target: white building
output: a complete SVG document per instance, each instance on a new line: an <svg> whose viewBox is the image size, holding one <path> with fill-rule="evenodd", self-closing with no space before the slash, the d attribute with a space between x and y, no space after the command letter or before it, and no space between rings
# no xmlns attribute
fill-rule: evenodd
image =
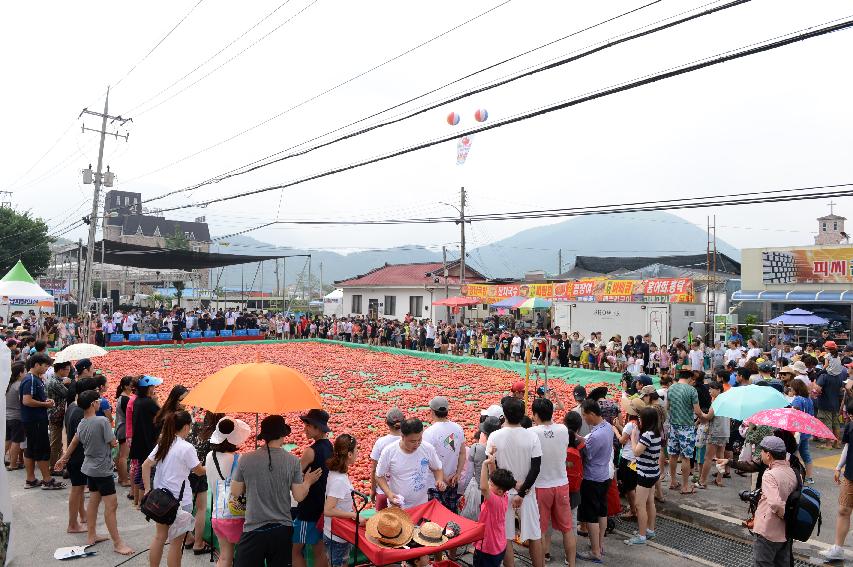
<svg viewBox="0 0 853 567"><path fill-rule="evenodd" d="M433 302L442 299L461 295L459 278L460 274L460 263L456 261L448 263L446 278L442 262L385 265L369 272L346 280L336 282L336 286L343 289L342 310L344 316L363 315L382 318L402 320L409 314L419 319L447 320L447 310L443 307L433 307ZM465 283L480 283L485 281L485 277L469 266L465 266Z"/></svg>

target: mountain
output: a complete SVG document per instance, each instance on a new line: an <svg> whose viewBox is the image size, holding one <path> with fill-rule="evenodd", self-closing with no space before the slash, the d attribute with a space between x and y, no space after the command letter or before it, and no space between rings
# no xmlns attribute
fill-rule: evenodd
<svg viewBox="0 0 853 567"><path fill-rule="evenodd" d="M706 231L679 217L665 212L631 213L578 217L555 224L528 229L494 243L469 250L467 256L469 264L490 277L521 277L527 271L544 270L551 275L557 272L558 250L562 249L562 271L572 268L575 255L610 256L646 256L703 253L706 249ZM387 263L441 261L441 254L415 246L401 246L395 248L340 254L333 251L312 251L311 274L313 280L319 277L320 265L322 261L323 282L327 284L363 273ZM262 274L256 263L225 268L220 278L220 270L212 271L212 286L240 288L242 279L245 289L276 290L274 261L264 262ZM310 251L284 247L275 247L242 234L228 239L230 246L221 248L222 253L267 255L286 254L306 254ZM298 257L285 260L286 272L284 282L289 285L307 280L307 259ZM717 250L737 260L740 256L739 250L718 238Z"/></svg>

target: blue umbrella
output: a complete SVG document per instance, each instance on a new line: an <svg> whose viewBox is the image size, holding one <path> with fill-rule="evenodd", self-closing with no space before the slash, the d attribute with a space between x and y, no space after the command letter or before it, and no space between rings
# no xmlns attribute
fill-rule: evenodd
<svg viewBox="0 0 853 567"><path fill-rule="evenodd" d="M768 321L769 324L778 325L800 325L804 326L813 325L828 325L828 320L813 314L814 313L801 309L798 308L788 311L777 317Z"/></svg>
<svg viewBox="0 0 853 567"><path fill-rule="evenodd" d="M520 303L524 302L528 298L520 296L513 296L504 299L498 302L492 304L491 307L496 308L506 308L513 309L517 308Z"/></svg>
<svg viewBox="0 0 853 567"><path fill-rule="evenodd" d="M712 404L715 416L727 417L742 421L763 410L776 409L787 407L790 403L784 395L774 388L765 386L753 385L734 387L719 395Z"/></svg>

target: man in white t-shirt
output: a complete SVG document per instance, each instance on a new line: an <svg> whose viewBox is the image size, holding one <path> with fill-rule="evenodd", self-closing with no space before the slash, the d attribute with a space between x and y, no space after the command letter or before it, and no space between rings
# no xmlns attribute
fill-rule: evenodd
<svg viewBox="0 0 853 567"><path fill-rule="evenodd" d="M384 509L388 505L385 493L379 488L376 477L376 470L382 451L389 445L395 442L399 443L401 436L400 430L401 424L405 419L403 412L397 408L392 408L388 413L386 417L386 424L389 430L388 434L377 438L370 453L371 467L371 497L375 503L375 507L377 511Z"/></svg>
<svg viewBox="0 0 853 567"><path fill-rule="evenodd" d="M553 423L554 404L549 399L540 397L535 399L532 404L532 412L534 425L531 429L538 437L542 451L542 458L540 471L534 485L540 517L543 550L548 553L551 541L549 528L553 526L555 531L562 533L564 550L569 566L574 566L576 543L566 464L567 450L569 443L569 433L566 425Z"/></svg>
<svg viewBox="0 0 853 567"><path fill-rule="evenodd" d="M507 492L510 504L507 510L505 528L507 544L504 560L504 567L514 567L513 544L515 537L515 520L517 511L520 519L520 537L522 541L528 540L531 559L534 567L544 567L544 553L542 548L540 518L534 485L540 472L543 453L539 438L533 431L522 428L520 424L525 414L524 401L513 398L507 398L502 404L505 420L503 428L491 434L487 442L486 453L490 454L494 448L498 468L510 470L517 482L516 488Z"/></svg>
<svg viewBox="0 0 853 567"><path fill-rule="evenodd" d="M423 423L418 419L408 419L401 422L401 440L397 443L392 443L383 449L378 462L376 472L377 483L386 495L389 505L397 505L403 508L410 508L428 502L428 489L433 486L442 491L446 489L441 461L432 445L423 442Z"/></svg>
<svg viewBox="0 0 853 567"><path fill-rule="evenodd" d="M688 355L691 365L691 370L696 371L704 371L704 353L701 347L701 341L694 339L691 345L691 349Z"/></svg>
<svg viewBox="0 0 853 567"><path fill-rule="evenodd" d="M458 424L449 420L448 416L449 410L449 400L443 396L437 396L428 403L433 415L433 423L424 431L423 440L434 447L442 464L446 484L451 487L457 487L459 478L465 466L467 454L464 432Z"/></svg>

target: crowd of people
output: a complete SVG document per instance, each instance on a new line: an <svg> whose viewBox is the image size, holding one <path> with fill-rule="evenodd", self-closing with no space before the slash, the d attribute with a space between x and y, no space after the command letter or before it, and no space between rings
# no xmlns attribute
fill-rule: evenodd
<svg viewBox="0 0 853 567"><path fill-rule="evenodd" d="M619 398L608 397L608 389L575 387L570 410L546 386L527 393L523 382L514 383L500 403L483 409L479 424L454 423L452 402L442 395L430 400L430 426L394 407L386 415L387 433L370 446L371 494L377 512L367 529L373 543L393 547L406 531L403 511L435 498L455 512L487 524L484 539L474 544L475 566L514 565L513 541L526 541L534 567L550 561L551 533L558 533L567 561L603 562L615 515L638 526L625 545L642 545L656 537L656 503L666 499L665 488L682 495L725 487L732 473L758 472L759 492L746 525L756 534L755 565L786 565L792 550L784 529L785 499L796 488L814 483L809 437L771 428L751 426L714 414L711 402L725 390L754 384L776 389L788 397L792 407L819 417L838 437L827 448L844 444L835 479L841 485L835 545L822 553L829 559L841 558L853 504L853 469L847 449L852 434L853 382L846 374L853 365L853 347L840 348L826 336L802 348L772 338L769 351L734 335L720 357L697 339L668 346L671 367L651 364L624 370ZM359 441L348 432L329 439L328 413L316 408L299 417L310 444L297 457L281 449L292 430L281 415L266 416L258 430L259 449L248 451L249 426L234 417L184 407L187 388L180 385L160 394L161 379L148 375L123 377L113 393L91 359L56 364L48 353L48 342L24 331L6 339L13 352L12 375L6 398L7 421L6 462L10 470L25 468L27 489L68 490L68 532L84 534L87 544L110 539L117 554L134 553L122 538L116 519L121 490L132 504L144 512L153 492L167 493L176 503L176 514L170 523L157 523L149 551L149 564L158 566L169 543L167 565L179 565L185 547L198 555L212 552L203 534L208 513L220 546L219 565L305 565L305 550L310 546L315 565L348 565L352 547L332 531L332 518L356 519L349 468L356 460ZM353 321L303 319L294 325L297 332L349 340L363 332L378 345L384 340ZM388 327L432 339L432 348L464 326L434 326L428 320L396 323ZM654 361L651 341L642 336L621 347L618 335L602 348ZM585 342L574 332L568 345L557 344L556 361L583 367L585 363L573 348ZM528 337L539 358L553 357L547 331ZM414 526L406 543L430 541L426 526ZM95 530L101 503L108 537ZM195 313L180 315L198 325ZM132 324L146 325L145 314Z"/></svg>

